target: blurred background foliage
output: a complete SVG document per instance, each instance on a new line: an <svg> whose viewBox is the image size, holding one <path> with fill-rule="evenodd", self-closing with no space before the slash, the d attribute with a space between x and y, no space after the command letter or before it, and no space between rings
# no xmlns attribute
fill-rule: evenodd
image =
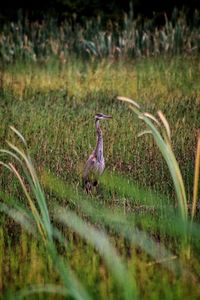
<svg viewBox="0 0 200 300"><path fill-rule="evenodd" d="M98 15L104 16L105 20L110 18L119 21L122 15L122 12L127 13L130 11L130 6L133 11L135 16L142 15L149 18L156 17L157 21L161 22L163 12L166 12L170 17L174 8L182 9L184 7L187 12L188 18L192 19L194 10L200 8L200 0L171 0L165 1L153 0L149 1L145 0L118 0L120 1L113 0L109 1L101 0L75 0L77 1L69 0L46 0L39 2L31 0L30 1L20 0L6 0L0 2L0 18L1 24L8 20L13 21L17 20L18 16L18 12L21 8L24 14L32 20L43 19L44 15L57 17L60 21L67 17L75 17L81 22L83 17L95 17Z"/></svg>

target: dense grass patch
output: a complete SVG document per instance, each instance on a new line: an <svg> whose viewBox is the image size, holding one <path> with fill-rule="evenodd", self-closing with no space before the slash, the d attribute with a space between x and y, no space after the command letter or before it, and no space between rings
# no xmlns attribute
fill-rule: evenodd
<svg viewBox="0 0 200 300"><path fill-rule="evenodd" d="M146 137L138 139L137 135L141 127L129 110L116 100L116 95L125 95L137 100L147 110L154 113L159 109L163 111L172 127L173 147L178 159L181 163L184 176L189 188L192 181L192 173L187 171L193 169L196 136L199 124L199 79L198 75L199 63L195 58L182 61L180 57L172 59L139 61L128 65L124 63L114 64L103 62L99 64L69 63L61 73L56 66L40 68L34 65L9 67L3 74L3 79L1 99L2 106L1 111L1 138L2 144L9 135L8 126L13 125L25 135L39 169L45 167L65 179L78 182L83 163L94 146L95 142L95 133L93 115L100 110L113 115L113 121L108 124L102 124L104 133L105 151L107 167L115 171L126 173L142 185L155 187L166 192L170 192L170 181L164 164L151 138ZM159 168L159 173L155 171Z"/></svg>
<svg viewBox="0 0 200 300"><path fill-rule="evenodd" d="M44 194L40 192L40 188L32 182L22 166L12 159L13 166L17 168L38 212L39 218L30 209L18 180L6 169L1 166L1 209L5 214L1 215L0 247L1 253L0 284L4 297L11 299L17 295L21 297L30 292L26 285L33 284L32 291L37 291L42 299L48 297L53 300L53 292L66 297L89 299L88 293L93 299L133 299L132 295L144 299L181 299L185 297L198 298L200 293L197 281L199 277L199 234L198 213L191 230L189 221L184 227L177 210L177 201L173 184L168 168L159 151L153 138L149 135L138 138L138 133L145 128L129 108L117 100L118 95L128 96L140 103L144 110L155 114L158 109L163 111L171 127L172 139L172 148L180 166L185 184L189 218L192 203L194 166L197 138L200 121L199 58L194 56L183 58L178 56L171 58L152 58L127 62L121 61L115 62L107 60L86 62L70 59L61 70L57 61L53 60L47 65L40 66L34 63L9 65L1 71L0 112L0 136L1 148L6 148L6 139L27 153L19 139L9 126L14 126L25 137L30 155L34 162L39 181L44 188ZM85 195L81 188L81 175L84 163L95 144L94 116L97 111L113 115L112 121L101 125L103 130L106 167L107 171L102 177L99 188L92 196ZM22 223L23 230L14 224L12 219ZM190 233L189 240L185 243L185 230ZM190 250L190 258L186 257L184 252ZM76 293L80 281L80 294ZM31 234L24 233L26 228ZM42 210L46 204L48 209ZM5 163L10 159L3 159ZM18 294L12 295L19 290Z"/></svg>

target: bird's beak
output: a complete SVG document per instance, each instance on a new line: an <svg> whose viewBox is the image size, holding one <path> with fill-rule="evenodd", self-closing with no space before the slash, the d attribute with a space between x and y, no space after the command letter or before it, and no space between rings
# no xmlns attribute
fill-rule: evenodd
<svg viewBox="0 0 200 300"><path fill-rule="evenodd" d="M111 119L113 117L110 115L104 115L104 118L107 119Z"/></svg>

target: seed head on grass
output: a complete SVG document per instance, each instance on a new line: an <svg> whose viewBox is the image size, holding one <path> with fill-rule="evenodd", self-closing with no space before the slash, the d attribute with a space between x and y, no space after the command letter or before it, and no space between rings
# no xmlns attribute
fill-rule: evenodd
<svg viewBox="0 0 200 300"><path fill-rule="evenodd" d="M187 222L188 213L187 209L187 205L186 194L182 176L178 163L172 150L170 141L171 137L170 127L166 119L161 111L158 111L158 115L163 125L163 128L159 121L151 114L147 112L142 112L139 105L134 101L129 98L123 97L118 97L118 100L124 101L130 103L132 109L139 119L143 120L146 126L147 126L147 130L142 133L141 136L145 133L151 133L155 141L167 164L174 183L174 185L176 192L181 216L184 223Z"/></svg>

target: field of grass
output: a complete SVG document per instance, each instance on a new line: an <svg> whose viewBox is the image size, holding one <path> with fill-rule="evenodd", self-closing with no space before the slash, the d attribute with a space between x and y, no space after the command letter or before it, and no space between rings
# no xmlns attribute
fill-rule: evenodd
<svg viewBox="0 0 200 300"><path fill-rule="evenodd" d="M0 136L1 148L8 149L7 140L21 149L25 149L17 136L8 126L13 126L24 136L44 194L33 177L27 175L27 167L21 166L15 159L1 154L1 160L5 163L10 161L22 177L22 183L8 170L1 165L0 190L1 203L0 230L0 298L5 299L27 298L34 299L108 299L198 299L200 295L199 281L200 275L199 252L200 248L199 235L199 219L198 208L192 226L190 226L193 193L193 183L196 147L200 121L200 61L198 55L171 56L133 60L116 60L108 59L84 61L71 57L61 68L59 60L53 59L46 64L16 62L1 69L0 78ZM144 122L137 117L127 104L117 100L117 96L125 96L134 100L146 111L154 115L161 109L167 119L171 129L172 148L180 166L186 191L187 207L187 220L183 220L179 213L180 203L168 167L159 150L155 139L151 135L137 136L145 127ZM82 190L81 176L84 164L95 144L94 116L97 111L113 115L113 120L101 122L104 138L106 171L101 180L98 190L91 196L86 195ZM35 211L24 193L23 184L36 207ZM36 212L41 216L41 222Z"/></svg>

